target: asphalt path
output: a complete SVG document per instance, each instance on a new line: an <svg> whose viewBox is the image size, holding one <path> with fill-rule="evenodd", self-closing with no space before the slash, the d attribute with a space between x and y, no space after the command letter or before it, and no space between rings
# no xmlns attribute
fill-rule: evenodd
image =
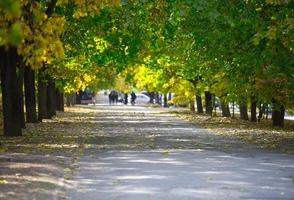
<svg viewBox="0 0 294 200"><path fill-rule="evenodd" d="M294 199L294 156L260 149L235 139L221 137L167 112L163 109L140 106L98 104L92 107L98 115L91 120L95 125L92 132L92 136L87 142L88 146L77 164L77 171L73 178L74 187L67 192L68 199L79 200L85 199L90 200L145 200L149 199L156 200L188 200L193 199L202 200L221 200L256 199L260 200L281 199Z"/></svg>

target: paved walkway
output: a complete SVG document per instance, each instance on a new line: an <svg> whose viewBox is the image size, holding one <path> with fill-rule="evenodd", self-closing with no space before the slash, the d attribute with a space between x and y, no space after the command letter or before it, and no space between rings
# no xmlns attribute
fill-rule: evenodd
<svg viewBox="0 0 294 200"><path fill-rule="evenodd" d="M158 109L136 106L113 105L101 104L92 107L97 111L97 115L92 120L96 125L88 142L88 147L78 163L79 167L74 178L75 187L68 191L69 199L78 200L98 200L179 200L202 199L213 200L262 199L266 200L273 199L294 199L294 156L265 151L239 141L217 136L205 130L166 112L162 109Z"/></svg>

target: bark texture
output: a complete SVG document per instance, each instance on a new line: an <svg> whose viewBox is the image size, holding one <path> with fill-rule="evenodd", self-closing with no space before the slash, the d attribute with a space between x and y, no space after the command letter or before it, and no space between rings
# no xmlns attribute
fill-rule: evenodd
<svg viewBox="0 0 294 200"><path fill-rule="evenodd" d="M196 99L197 109L197 113L203 113L203 110L202 99L200 95L196 95Z"/></svg>
<svg viewBox="0 0 294 200"><path fill-rule="evenodd" d="M212 94L208 91L206 91L205 94L206 111L207 114L212 114L213 109L212 98Z"/></svg>
<svg viewBox="0 0 294 200"><path fill-rule="evenodd" d="M36 103L35 84L35 72L31 69L29 67L25 67L24 74L24 79L25 93L25 97L26 115L26 121L29 123L37 123Z"/></svg>
<svg viewBox="0 0 294 200"><path fill-rule="evenodd" d="M19 58L17 54L17 49L12 46L8 51L3 48L0 49L1 74L2 101L3 107L3 128L4 136L9 137L20 136L22 135L21 124L20 118L21 120L21 114L19 111L21 105L21 101L19 92L20 92L18 81L17 68L17 62Z"/></svg>

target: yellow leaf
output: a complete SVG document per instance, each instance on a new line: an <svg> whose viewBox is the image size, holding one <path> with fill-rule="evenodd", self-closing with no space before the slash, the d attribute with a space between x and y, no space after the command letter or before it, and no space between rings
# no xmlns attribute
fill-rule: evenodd
<svg viewBox="0 0 294 200"><path fill-rule="evenodd" d="M170 151L168 150L164 150L162 153L162 154L167 155L171 154L170 153Z"/></svg>
<svg viewBox="0 0 294 200"><path fill-rule="evenodd" d="M7 184L8 182L8 181L2 178L0 178L0 185L3 184Z"/></svg>

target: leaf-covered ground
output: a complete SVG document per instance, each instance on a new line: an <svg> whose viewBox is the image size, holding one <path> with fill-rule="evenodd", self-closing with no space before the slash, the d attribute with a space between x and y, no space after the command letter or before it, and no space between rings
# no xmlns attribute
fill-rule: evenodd
<svg viewBox="0 0 294 200"><path fill-rule="evenodd" d="M64 112L59 112L55 118L51 120L44 120L44 122L35 124L27 124L27 128L23 132L23 137L8 138L0 137L0 199L6 199L10 200L21 199L63 199L65 190L72 186L70 180L75 170L77 161L82 153L84 141L93 128L94 124L88 121L94 114L93 110L88 110L84 108L69 108Z"/></svg>
<svg viewBox="0 0 294 200"><path fill-rule="evenodd" d="M238 139L216 134L186 120L180 119L175 113L170 113L171 109L157 108L151 108L140 106L126 106L121 104L108 106L104 104L95 106L97 114L91 121L96 124L89 138L86 142L84 153L79 162L79 170L73 180L77 186L66 194L73 199L94 199L98 196L100 200L117 199L196 199L276 199L288 199L294 195L292 176L293 172L293 156L282 153L274 152L258 148L257 146ZM278 182L271 180L279 180Z"/></svg>
<svg viewBox="0 0 294 200"><path fill-rule="evenodd" d="M262 148L277 150L291 154L294 154L294 121L289 120L285 120L285 128L278 128L272 127L270 118L269 120L264 119L258 123L254 123L236 118L228 118L217 116L212 117L204 114L191 113L191 112L185 110L177 111L179 110L173 112L176 113L180 116L190 121L219 135L231 137L240 139L246 142L254 144Z"/></svg>
<svg viewBox="0 0 294 200"><path fill-rule="evenodd" d="M169 113L171 109L155 108L142 112L139 106L136 111L132 106L98 106L79 106L70 108L66 108L66 112L58 112L56 117L51 120L45 120L41 123L33 124L27 124L27 128L23 132L23 137L9 138L0 137L0 199L46 199L63 198L66 190L72 187L71 179L78 167L77 163L80 157L85 153L93 156L102 151L121 150L147 150L160 149L165 154L169 154L169 149L216 149L224 151L232 151L248 149L252 149L251 145L246 146L247 142L253 143L265 148L277 149L289 153L294 153L294 123L286 121L286 129L272 128L269 121L265 121L256 124L235 119L192 114L184 110L177 109L176 114L196 123L196 126L184 121L176 123L178 117L173 113ZM204 129L194 130L199 125ZM210 129L212 134L204 130ZM240 142L237 138L241 138L244 142Z"/></svg>
<svg viewBox="0 0 294 200"><path fill-rule="evenodd" d="M93 110L82 109L76 108L68 108L66 112L59 112L56 117L51 120L45 120L41 123L31 124L26 124L27 128L23 130L23 136L21 137L7 138L1 137L0 142L2 146L2 151L10 152L29 153L33 154L36 153L38 154L57 153L72 155L72 153L78 153L83 144L84 140L91 131L95 124L88 121L92 118L94 114Z"/></svg>

